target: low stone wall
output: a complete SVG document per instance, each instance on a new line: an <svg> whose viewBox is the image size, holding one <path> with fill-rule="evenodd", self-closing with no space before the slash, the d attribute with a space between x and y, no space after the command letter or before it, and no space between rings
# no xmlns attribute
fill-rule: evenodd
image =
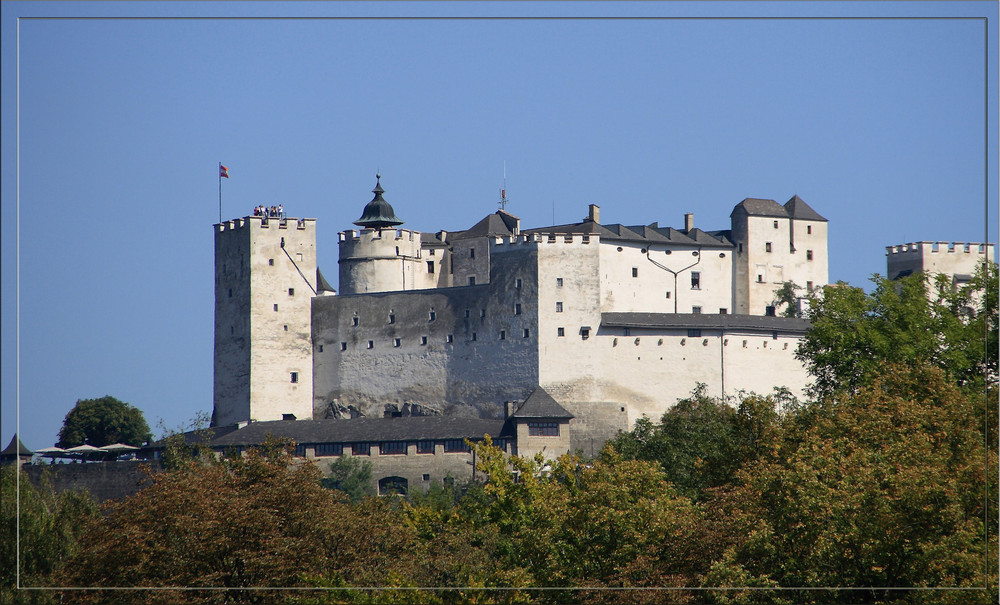
<svg viewBox="0 0 1000 605"><path fill-rule="evenodd" d="M148 483L146 468L153 472L158 472L163 469L158 462L148 461L118 461L111 462L76 463L64 464L28 464L21 467L36 487L46 480L51 484L56 493L76 489L88 491L96 502L124 498L137 492Z"/></svg>

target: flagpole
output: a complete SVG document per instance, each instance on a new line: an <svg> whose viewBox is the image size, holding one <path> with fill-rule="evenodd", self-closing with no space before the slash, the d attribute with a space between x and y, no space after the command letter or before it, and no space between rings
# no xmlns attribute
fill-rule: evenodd
<svg viewBox="0 0 1000 605"><path fill-rule="evenodd" d="M222 224L222 201L221 178L222 174L221 167L221 160L219 163L219 174L218 178L219 182L219 223Z"/></svg>

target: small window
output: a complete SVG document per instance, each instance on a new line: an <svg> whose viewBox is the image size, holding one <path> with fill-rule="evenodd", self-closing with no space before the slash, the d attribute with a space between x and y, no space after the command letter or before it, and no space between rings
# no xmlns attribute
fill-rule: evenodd
<svg viewBox="0 0 1000 605"><path fill-rule="evenodd" d="M276 302L273 306L273 309L276 313L278 310L278 305Z"/></svg>
<svg viewBox="0 0 1000 605"><path fill-rule="evenodd" d="M352 454L357 456L360 455L370 455L370 443L356 443L352 445Z"/></svg>
<svg viewBox="0 0 1000 605"><path fill-rule="evenodd" d="M812 226L810 225L808 226L807 227L807 234L811 234L812 232Z"/></svg>
<svg viewBox="0 0 1000 605"><path fill-rule="evenodd" d="M474 285L476 284L476 280L475 276L469 276L468 279L468 285Z"/></svg>
<svg viewBox="0 0 1000 605"><path fill-rule="evenodd" d="M390 442L381 442L379 446L379 451L380 455L405 455L407 452L407 445L405 441L392 441Z"/></svg>
<svg viewBox="0 0 1000 605"><path fill-rule="evenodd" d="M687 336L690 338L694 338L701 337L701 330L699 329L688 329L687 332Z"/></svg>
<svg viewBox="0 0 1000 605"><path fill-rule="evenodd" d="M337 443L324 443L322 444L317 444L315 448L315 456L341 456L343 453L343 444Z"/></svg>
<svg viewBox="0 0 1000 605"><path fill-rule="evenodd" d="M772 252L772 243L770 242L766 242L765 245L765 251L769 253Z"/></svg>
<svg viewBox="0 0 1000 605"><path fill-rule="evenodd" d="M367 341L367 348L369 349L373 349L374 345L374 343L372 340L368 340L370 341Z"/></svg>
<svg viewBox="0 0 1000 605"><path fill-rule="evenodd" d="M719 314L722 315L726 315L728 312L727 308L720 308L719 310Z"/></svg>
<svg viewBox="0 0 1000 605"><path fill-rule="evenodd" d="M522 307L521 303L515 303L515 307L514 312L515 315L521 315L522 313Z"/></svg>
<svg viewBox="0 0 1000 605"><path fill-rule="evenodd" d="M559 436L559 424L555 422L528 422L529 436Z"/></svg>
<svg viewBox="0 0 1000 605"><path fill-rule="evenodd" d="M741 253L743 252L743 245L744 244L740 243L738 245L738 252Z"/></svg>
<svg viewBox="0 0 1000 605"><path fill-rule="evenodd" d="M463 452L469 452L470 450L469 446L461 439L449 439L444 441L444 451L448 453Z"/></svg>
<svg viewBox="0 0 1000 605"><path fill-rule="evenodd" d="M288 295L290 296L294 296L294 288L289 288L288 291Z"/></svg>
<svg viewBox="0 0 1000 605"><path fill-rule="evenodd" d="M759 283L763 283L763 276L762 274L758 274L757 277L757 282Z"/></svg>
<svg viewBox="0 0 1000 605"><path fill-rule="evenodd" d="M807 291L811 292L813 289L813 281L807 281L806 283L806 287Z"/></svg>
<svg viewBox="0 0 1000 605"><path fill-rule="evenodd" d="M393 341L393 346L397 348L399 348L401 345L401 339L399 338L394 338Z"/></svg>
<svg viewBox="0 0 1000 605"><path fill-rule="evenodd" d="M590 334L590 328L584 327L582 328L581 329L581 338L585 340L589 338Z"/></svg>
<svg viewBox="0 0 1000 605"><path fill-rule="evenodd" d="M471 316L471 310L469 309L465 309L465 318L470 318Z"/></svg>
<svg viewBox="0 0 1000 605"><path fill-rule="evenodd" d="M470 258L475 258L475 248L470 248L469 253L470 251Z"/></svg>
<svg viewBox="0 0 1000 605"><path fill-rule="evenodd" d="M630 328L629 327L625 327L624 329L623 327L623 336L630 336L631 332Z"/></svg>
<svg viewBox="0 0 1000 605"><path fill-rule="evenodd" d="M773 340L777 340L778 338L778 333L777 331L773 331L772 334L772 338Z"/></svg>
<svg viewBox="0 0 1000 605"><path fill-rule="evenodd" d="M283 324L283 331L288 331L288 327L286 323L284 326Z"/></svg>
<svg viewBox="0 0 1000 605"><path fill-rule="evenodd" d="M563 312L563 304L561 301L557 301L559 302L556 302L556 313Z"/></svg>
<svg viewBox="0 0 1000 605"><path fill-rule="evenodd" d="M500 340L505 340L506 338L506 332L505 330L501 330L500 333Z"/></svg>
<svg viewBox="0 0 1000 605"><path fill-rule="evenodd" d="M434 454L434 441L417 441L416 454Z"/></svg>
<svg viewBox="0 0 1000 605"><path fill-rule="evenodd" d="M695 314L701 314L702 312L702 307L700 306L692 306L692 313Z"/></svg>
<svg viewBox="0 0 1000 605"><path fill-rule="evenodd" d="M563 278L559 277L561 278L556 278L556 286L559 287L563 287Z"/></svg>
<svg viewBox="0 0 1000 605"><path fill-rule="evenodd" d="M231 298L233 294L232 295L232 290L231 287L228 291L228 296Z"/></svg>
<svg viewBox="0 0 1000 605"><path fill-rule="evenodd" d="M770 306L770 305L765 307L765 315L768 316L772 316L772 317L776 315L776 310L775 306Z"/></svg>
<svg viewBox="0 0 1000 605"><path fill-rule="evenodd" d="M298 383L298 372L291 372L290 375L290 382L293 383Z"/></svg>
<svg viewBox="0 0 1000 605"><path fill-rule="evenodd" d="M486 316L486 309L481 309L480 317L483 318L487 317Z"/></svg>
<svg viewBox="0 0 1000 605"><path fill-rule="evenodd" d="M296 253L296 257L299 262L302 262L303 260L303 254L301 253Z"/></svg>
<svg viewBox="0 0 1000 605"><path fill-rule="evenodd" d="M776 219L775 221L774 219L773 224L774 229L778 229L779 227L779 223Z"/></svg>
<svg viewBox="0 0 1000 605"><path fill-rule="evenodd" d="M357 316L353 316L355 317L352 317L352 326L358 326L359 324L359 319Z"/></svg>
<svg viewBox="0 0 1000 605"><path fill-rule="evenodd" d="M426 482L426 481L430 481L430 474L426 473L422 474L422 480Z"/></svg>
<svg viewBox="0 0 1000 605"><path fill-rule="evenodd" d="M452 334L448 334L446 338L446 342L449 343L453 343L453 336Z"/></svg>
<svg viewBox="0 0 1000 605"><path fill-rule="evenodd" d="M340 350L342 351L346 351L347 349L347 342L341 342L340 345Z"/></svg>
<svg viewBox="0 0 1000 605"><path fill-rule="evenodd" d="M471 335L471 341L477 341L477 333L473 332Z"/></svg>
<svg viewBox="0 0 1000 605"><path fill-rule="evenodd" d="M434 261L427 261L427 272L431 274L435 273L434 265Z"/></svg>
<svg viewBox="0 0 1000 605"><path fill-rule="evenodd" d="M694 271L691 274L691 288L695 290L700 290L700 272Z"/></svg>
<svg viewBox="0 0 1000 605"><path fill-rule="evenodd" d="M435 256L435 249L430 249L429 251L429 255L431 256Z"/></svg>
<svg viewBox="0 0 1000 605"><path fill-rule="evenodd" d="M421 336L421 340L420 344L423 346L427 345L428 337L426 336Z"/></svg>
<svg viewBox="0 0 1000 605"><path fill-rule="evenodd" d="M557 336L560 337L564 337L565 335L565 331L564 327L558 327L557 330Z"/></svg>
<svg viewBox="0 0 1000 605"><path fill-rule="evenodd" d="M390 314L389 316L388 323L390 324L394 324L395 322L395 318L394 314Z"/></svg>
<svg viewBox="0 0 1000 605"><path fill-rule="evenodd" d="M273 266L274 264L274 259L272 258L268 260L268 264L269 266Z"/></svg>
<svg viewBox="0 0 1000 605"><path fill-rule="evenodd" d="M306 447L303 443L295 446L293 456L302 458L306 457Z"/></svg>
<svg viewBox="0 0 1000 605"><path fill-rule="evenodd" d="M672 298L671 297L671 292L667 291L666 293L665 291L665 297L668 299Z"/></svg>
<svg viewBox="0 0 1000 605"><path fill-rule="evenodd" d="M521 289L522 287L522 279L518 278L515 281L515 288L517 289Z"/></svg>
<svg viewBox="0 0 1000 605"><path fill-rule="evenodd" d="M811 250L807 250L807 252L806 257L808 261L812 261L813 259L813 251Z"/></svg>
<svg viewBox="0 0 1000 605"><path fill-rule="evenodd" d="M529 338L530 336L530 331L528 328L524 328L523 331L522 337L525 338Z"/></svg>
<svg viewBox="0 0 1000 605"><path fill-rule="evenodd" d="M632 270L632 277L634 278L638 277L638 269L637 267L633 267Z"/></svg>
<svg viewBox="0 0 1000 605"><path fill-rule="evenodd" d="M434 321L436 320L436 312L434 311L430 311L429 314L429 321L433 322Z"/></svg>

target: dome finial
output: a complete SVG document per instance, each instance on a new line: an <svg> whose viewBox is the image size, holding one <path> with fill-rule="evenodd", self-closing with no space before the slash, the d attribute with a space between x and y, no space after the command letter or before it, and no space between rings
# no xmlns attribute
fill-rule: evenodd
<svg viewBox="0 0 1000 605"><path fill-rule="evenodd" d="M390 204L383 199L382 195L384 191L380 184L380 170L376 176L377 180L375 188L372 191L375 195L371 202L366 205L361 218L355 221L355 224L364 228L373 228L378 229L397 226L404 222L396 216Z"/></svg>

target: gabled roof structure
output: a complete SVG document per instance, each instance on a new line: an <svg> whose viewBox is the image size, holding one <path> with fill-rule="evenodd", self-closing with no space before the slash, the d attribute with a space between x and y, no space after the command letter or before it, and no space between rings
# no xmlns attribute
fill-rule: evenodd
<svg viewBox="0 0 1000 605"><path fill-rule="evenodd" d="M563 418L567 419L575 417L564 408L549 394L541 387L537 387L525 401L511 416L511 418Z"/></svg>
<svg viewBox="0 0 1000 605"><path fill-rule="evenodd" d="M513 215L502 210L500 210L485 217L468 230L457 232L450 234L448 239L457 240L476 237L503 236L508 236L515 235L519 228L520 219Z"/></svg>
<svg viewBox="0 0 1000 605"><path fill-rule="evenodd" d="M316 272L317 293L326 292L331 292L336 293L336 290L329 284L320 271L318 266Z"/></svg>
<svg viewBox="0 0 1000 605"><path fill-rule="evenodd" d="M5 457L24 456L30 456L34 453L22 443L17 434L15 434L8 445L0 454Z"/></svg>
<svg viewBox="0 0 1000 605"><path fill-rule="evenodd" d="M794 195L791 199L782 206L773 200L754 198L747 198L737 204L730 216L741 210L750 216L760 216L780 218L793 218L799 220L807 220L827 222L825 218L820 215L798 196Z"/></svg>

